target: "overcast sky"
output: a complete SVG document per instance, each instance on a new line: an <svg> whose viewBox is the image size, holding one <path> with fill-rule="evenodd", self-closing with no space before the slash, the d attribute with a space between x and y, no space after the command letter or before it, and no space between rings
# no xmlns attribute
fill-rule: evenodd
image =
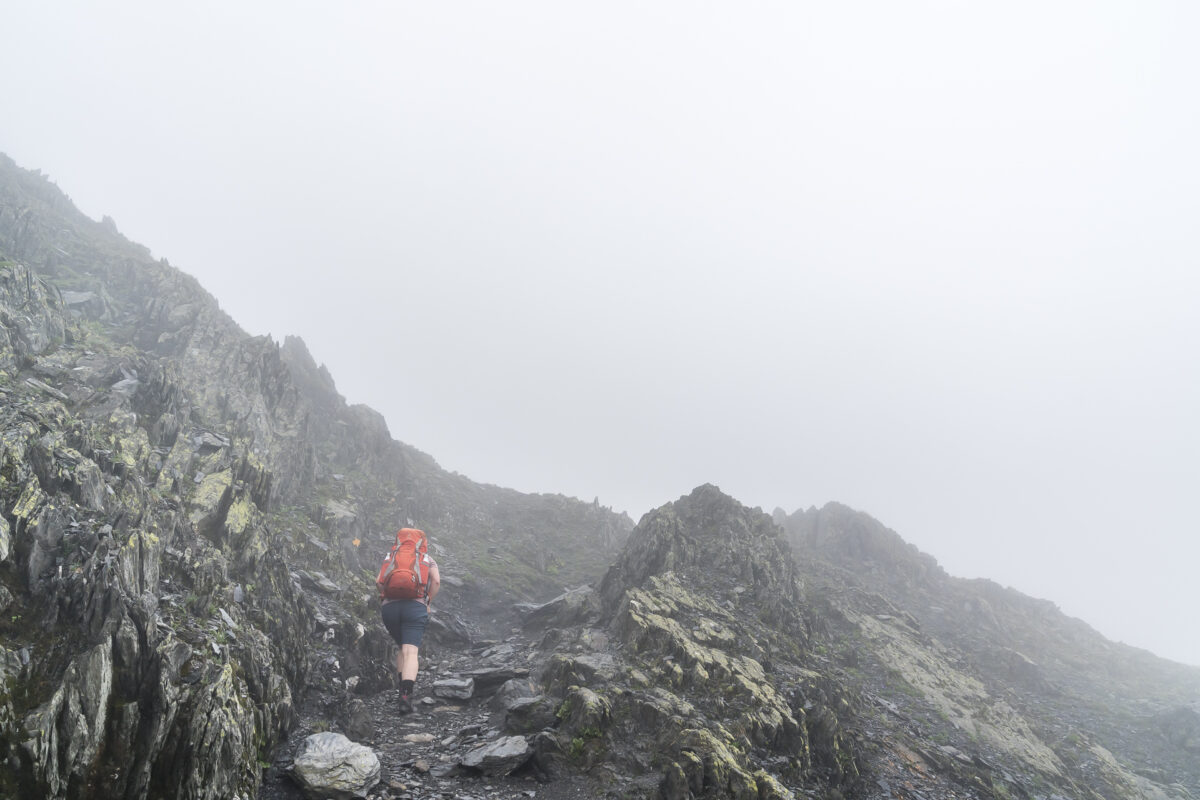
<svg viewBox="0 0 1200 800"><path fill-rule="evenodd" d="M45 170L89 216L111 215L125 234L198 278L251 334L301 335L348 399L382 411L393 434L471 478L527 491L562 492L640 515L706 481L765 511L839 501L869 512L962 577L987 577L1058 604L1111 637L1199 665L1200 363L1200 176L1198 96L1200 17L1196 3L623 3L256 3L21 3L6 8L0 147L24 167Z"/></svg>

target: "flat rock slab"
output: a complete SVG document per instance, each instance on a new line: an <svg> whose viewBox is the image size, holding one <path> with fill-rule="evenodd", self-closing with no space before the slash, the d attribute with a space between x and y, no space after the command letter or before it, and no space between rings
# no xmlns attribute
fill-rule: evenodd
<svg viewBox="0 0 1200 800"><path fill-rule="evenodd" d="M462 766L479 771L488 776L498 776L507 775L526 763L532 756L534 751L523 736L508 736L496 740L471 751L461 761Z"/></svg>
<svg viewBox="0 0 1200 800"><path fill-rule="evenodd" d="M510 666L481 666L467 672L468 677L474 680L475 687L483 693L500 686L511 679L529 676L529 670L524 668L514 668Z"/></svg>
<svg viewBox="0 0 1200 800"><path fill-rule="evenodd" d="M341 800L363 797L381 780L381 767L377 756L370 748L353 742L341 734L330 732L322 732L307 737L302 744L293 764L292 773L307 796L314 799L333 798Z"/></svg>
<svg viewBox="0 0 1200 800"><path fill-rule="evenodd" d="M473 696L475 688L475 681L471 678L448 678L435 681L433 685L433 693L438 697L458 699L469 699Z"/></svg>

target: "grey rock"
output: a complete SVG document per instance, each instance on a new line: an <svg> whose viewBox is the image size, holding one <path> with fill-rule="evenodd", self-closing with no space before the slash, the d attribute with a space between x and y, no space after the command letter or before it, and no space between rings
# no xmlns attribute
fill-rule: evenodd
<svg viewBox="0 0 1200 800"><path fill-rule="evenodd" d="M475 693L475 681L470 678L446 678L438 680L433 683L433 692L436 696L453 699L470 699Z"/></svg>
<svg viewBox="0 0 1200 800"><path fill-rule="evenodd" d="M104 509L104 501L107 494L103 475L98 466L89 459L83 459L75 468L71 485L71 495L74 500L86 509L95 511Z"/></svg>
<svg viewBox="0 0 1200 800"><path fill-rule="evenodd" d="M343 588L327 577L324 573L317 571L301 571L300 574L303 584L308 587L326 594L337 594L342 592Z"/></svg>
<svg viewBox="0 0 1200 800"><path fill-rule="evenodd" d="M113 684L112 647L106 642L91 649L71 663L61 685L48 701L30 713L23 722L25 730L36 731L36 735L22 743L25 755L35 766L53 796L59 796L71 782L83 779L103 743Z"/></svg>
<svg viewBox="0 0 1200 800"><path fill-rule="evenodd" d="M1180 707L1161 715L1156 720L1165 738L1174 746L1192 755L1200 755L1200 713L1194 708Z"/></svg>
<svg viewBox="0 0 1200 800"><path fill-rule="evenodd" d="M600 695L585 687L577 686L571 686L566 695L565 706L569 710L563 721L565 727L569 730L581 730L585 728L602 729L607 726L611 711L609 701Z"/></svg>
<svg viewBox="0 0 1200 800"><path fill-rule="evenodd" d="M192 442L194 446L201 454L215 452L222 450L230 446L229 440L224 437L208 431L200 431L192 437Z"/></svg>
<svg viewBox="0 0 1200 800"><path fill-rule="evenodd" d="M525 764L532 756L534 751L523 736L508 736L489 743L468 752L461 762L464 767L479 771L486 775L493 776L507 775Z"/></svg>
<svg viewBox="0 0 1200 800"><path fill-rule="evenodd" d="M25 383L42 391L47 394L56 398L62 401L68 401L67 395L59 390L35 378L26 378Z"/></svg>
<svg viewBox="0 0 1200 800"><path fill-rule="evenodd" d="M489 704L496 711L506 711L518 700L535 697L541 694L537 686L527 678L513 678L505 682L496 692Z"/></svg>
<svg viewBox="0 0 1200 800"><path fill-rule="evenodd" d="M88 291L77 291L63 290L61 294L64 305L69 307L88 303L100 298L94 292Z"/></svg>
<svg viewBox="0 0 1200 800"><path fill-rule="evenodd" d="M428 768L428 774L435 778L444 779L454 777L465 774L468 774L460 764L455 762L448 762L435 765Z"/></svg>
<svg viewBox="0 0 1200 800"><path fill-rule="evenodd" d="M346 706L342 722L343 729L348 736L356 741L371 741L375 739L376 731L372 717L364 701L358 698L352 698Z"/></svg>
<svg viewBox="0 0 1200 800"><path fill-rule="evenodd" d="M63 538L67 522L64 518L61 510L49 504L41 509L31 527L33 535L33 545L29 555L27 570L28 579L31 585L36 583L53 565Z"/></svg>
<svg viewBox="0 0 1200 800"><path fill-rule="evenodd" d="M472 638L468 626L456 615L447 615L444 611L430 615L428 630L431 639L441 644L471 644ZM443 584L447 581L443 577Z"/></svg>
<svg viewBox="0 0 1200 800"><path fill-rule="evenodd" d="M509 643L502 643L487 647L480 655L481 659L487 661L502 661L513 656L516 652L515 646Z"/></svg>
<svg viewBox="0 0 1200 800"><path fill-rule="evenodd" d="M355 509L343 502L336 500L328 500L320 509L319 520L323 528L331 533L340 532L347 533L352 532L359 516Z"/></svg>
<svg viewBox="0 0 1200 800"><path fill-rule="evenodd" d="M555 704L544 696L521 698L511 703L506 710L504 721L505 729L513 733L532 733L552 727L557 721Z"/></svg>
<svg viewBox="0 0 1200 800"><path fill-rule="evenodd" d="M122 366L121 371L124 377L115 383L110 387L112 391L119 394L132 395L136 392L140 384L136 371L127 370Z"/></svg>
<svg viewBox="0 0 1200 800"><path fill-rule="evenodd" d="M0 731L13 723L13 709L10 701L13 685L20 678L26 662L22 660L19 652L9 650L0 645Z"/></svg>
<svg viewBox="0 0 1200 800"><path fill-rule="evenodd" d="M509 666L483 666L466 672L466 676L473 680L476 690L482 692L487 692L515 678L525 677L529 675L529 670L522 668L516 668Z"/></svg>
<svg viewBox="0 0 1200 800"><path fill-rule="evenodd" d="M611 656L606 654L594 655L588 653L574 657L575 669L582 675L586 677L589 683L602 682L611 678L613 673L613 660Z"/></svg>
<svg viewBox="0 0 1200 800"><path fill-rule="evenodd" d="M12 310L20 309L20 313L7 313L3 334L0 339L0 368L10 369L23 360L42 353L65 339L65 322L61 315L56 312L44 284L25 265L15 265L6 268L2 276L4 285L0 287L0 304Z"/></svg>
<svg viewBox="0 0 1200 800"><path fill-rule="evenodd" d="M514 609L521 614L524 627L528 630L540 630L549 627L563 627L576 625L598 614L598 606L595 594L589 586L583 586L568 591L549 601L540 605L520 603L514 605Z"/></svg>
<svg viewBox="0 0 1200 800"><path fill-rule="evenodd" d="M92 319L105 319L110 316L109 303L110 298L103 289L99 293L92 291L80 291L62 290L61 295L64 305L72 316L85 317Z"/></svg>
<svg viewBox="0 0 1200 800"><path fill-rule="evenodd" d="M314 799L333 798L340 800L363 797L381 781L381 767L377 755L369 748L353 742L342 734L323 732L308 736L301 745L292 767L292 774L307 796Z"/></svg>

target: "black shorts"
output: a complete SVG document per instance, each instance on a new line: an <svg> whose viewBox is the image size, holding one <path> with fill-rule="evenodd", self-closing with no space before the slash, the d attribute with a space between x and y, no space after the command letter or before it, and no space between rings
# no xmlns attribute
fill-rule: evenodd
<svg viewBox="0 0 1200 800"><path fill-rule="evenodd" d="M428 621L428 608L423 600L392 600L381 605L381 616L386 629L397 644L420 646Z"/></svg>

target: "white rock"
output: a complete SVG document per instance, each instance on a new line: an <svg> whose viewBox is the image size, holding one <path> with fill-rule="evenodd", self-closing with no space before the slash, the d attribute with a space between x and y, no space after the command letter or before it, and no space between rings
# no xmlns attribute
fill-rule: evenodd
<svg viewBox="0 0 1200 800"><path fill-rule="evenodd" d="M341 734L330 732L322 732L307 737L302 744L292 767L292 773L308 797L315 798L334 798L342 800L366 796L370 789L380 782L381 766L377 756L370 748L353 742Z"/></svg>

